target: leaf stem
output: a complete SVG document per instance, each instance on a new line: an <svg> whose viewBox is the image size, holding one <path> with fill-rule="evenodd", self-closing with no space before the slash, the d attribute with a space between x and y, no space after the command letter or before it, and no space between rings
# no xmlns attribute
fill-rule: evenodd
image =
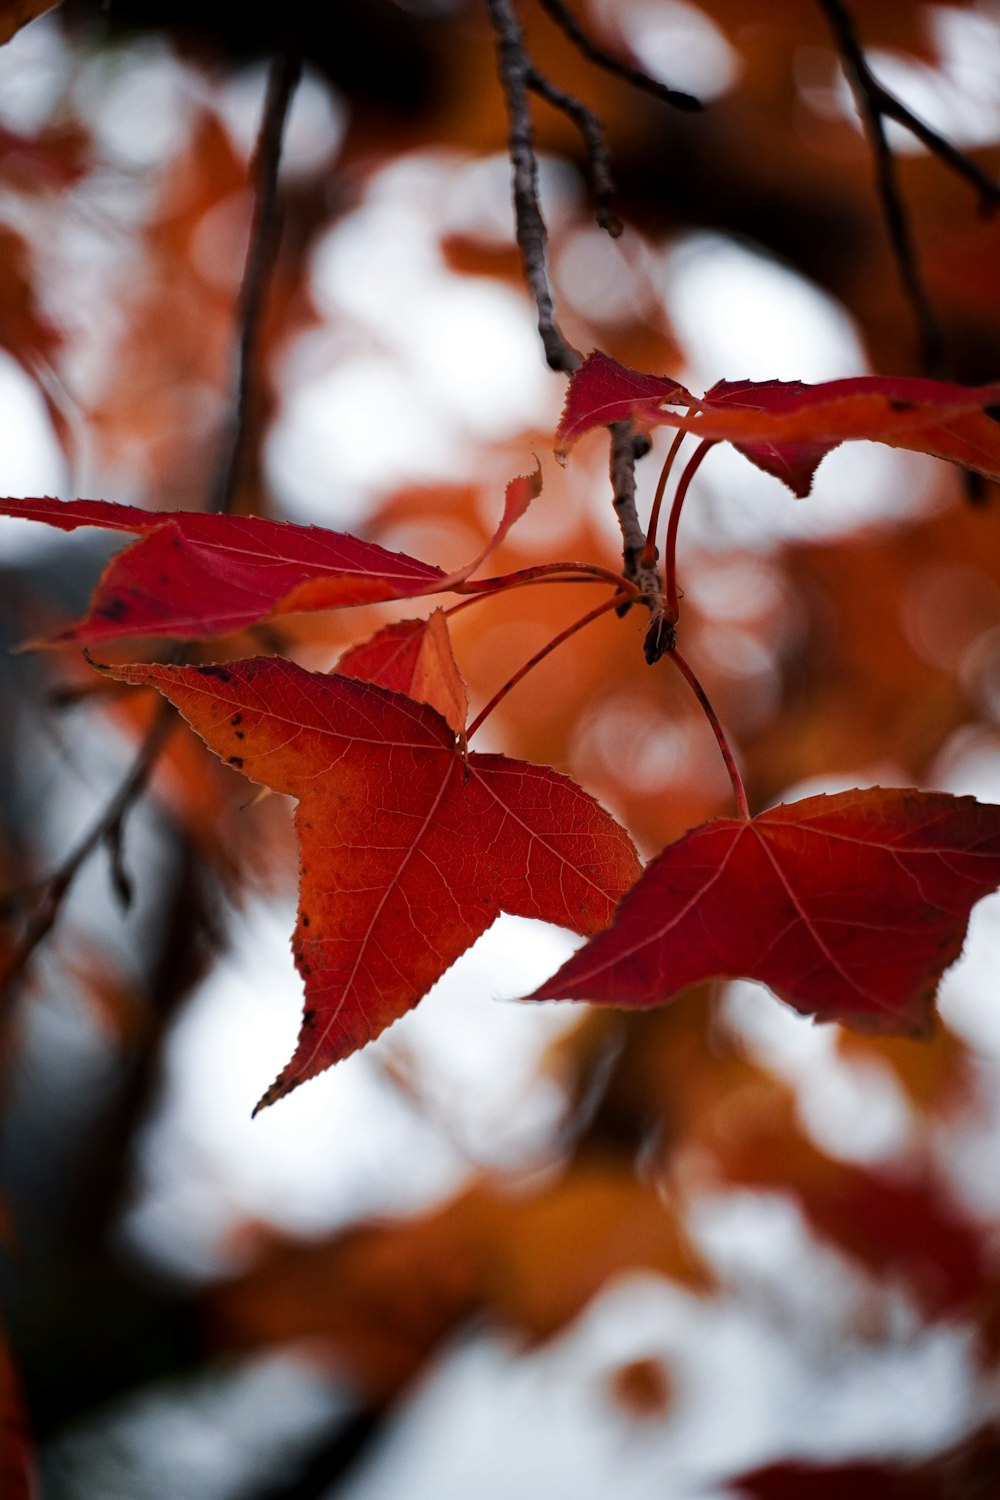
<svg viewBox="0 0 1000 1500"><path fill-rule="evenodd" d="M741 819L748 822L751 818L745 788L732 752L720 722L703 687L681 653L674 649L665 653L685 678L699 702L714 732L732 785Z"/></svg>
<svg viewBox="0 0 1000 1500"><path fill-rule="evenodd" d="M468 728L465 740L470 740L485 720L514 687L536 666L560 645L593 621L617 607L623 595L622 590L579 618L552 639L529 659L494 695Z"/></svg>
<svg viewBox="0 0 1000 1500"><path fill-rule="evenodd" d="M552 563L539 565L486 579L463 583L458 591L473 594L501 592L508 588L535 581L558 581L610 582L619 590L633 591L636 586L621 574L597 564L559 561Z"/></svg>
<svg viewBox="0 0 1000 1500"><path fill-rule="evenodd" d="M678 595L676 576L676 544L681 511L690 485L697 471L710 449L715 445L714 440L704 439L693 454L681 476L670 513L665 543L664 572L666 606L665 617L669 623L675 624L679 618Z"/></svg>
<svg viewBox="0 0 1000 1500"><path fill-rule="evenodd" d="M685 429L678 429L675 434L661 471L656 488L642 556L642 561L645 566L652 566L656 560L655 536L658 525L660 511L667 482L677 454L686 434Z"/></svg>

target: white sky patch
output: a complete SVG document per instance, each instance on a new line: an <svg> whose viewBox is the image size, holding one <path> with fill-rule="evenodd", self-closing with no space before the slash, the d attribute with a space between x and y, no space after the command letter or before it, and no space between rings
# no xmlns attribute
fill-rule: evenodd
<svg viewBox="0 0 1000 1500"><path fill-rule="evenodd" d="M363 527L376 497L405 482L450 478L461 471L464 452L452 425L446 424L396 358L374 349L349 359L294 391L287 392L282 411L267 439L266 458L269 477L288 517L296 522L321 524L338 529Z"/></svg>
<svg viewBox="0 0 1000 1500"><path fill-rule="evenodd" d="M195 82L197 76L180 62L165 42L148 37L124 50L112 49L97 51L80 71L75 86L78 104L93 131L96 142L111 163L132 171L144 172L176 156L185 146L202 91Z"/></svg>
<svg viewBox="0 0 1000 1500"><path fill-rule="evenodd" d="M339 96L310 69L306 67L293 97L283 138L280 166L282 177L303 175L315 172L328 165L339 152L346 132L347 112ZM234 145L247 160L251 157L258 137L267 85L268 65L261 63L238 71L228 79L217 93L215 101Z"/></svg>
<svg viewBox="0 0 1000 1500"><path fill-rule="evenodd" d="M792 1451L831 1459L934 1451L962 1434L969 1407L971 1366L963 1339L946 1327L878 1346L862 1340L838 1343L836 1359L810 1318L798 1324L769 1320L768 1292L781 1299L790 1255L812 1311L827 1326L819 1296L829 1291L829 1276L816 1275L811 1238L795 1231L771 1234L772 1274L767 1292L742 1303L735 1298L698 1299L667 1281L639 1275L611 1284L565 1336L522 1357L500 1340L481 1337L461 1345L422 1382L367 1468L343 1488L344 1500L376 1500L405 1493L409 1500L509 1500L509 1496L572 1496L574 1500L606 1500L610 1494L634 1500L724 1500L726 1475L782 1457ZM650 1356L662 1359L675 1383L673 1404L664 1418L643 1426L613 1405L605 1386L614 1363ZM731 1215L730 1238L741 1230Z"/></svg>
<svg viewBox="0 0 1000 1500"><path fill-rule="evenodd" d="M809 1133L824 1152L841 1159L863 1162L877 1161L905 1149L910 1142L911 1120L908 1104L888 1069L877 1062L847 1062L837 1053L837 1027L812 1023L775 997L763 984L741 979L726 987L726 1020L760 1062L796 1088L800 1114Z"/></svg>
<svg viewBox="0 0 1000 1500"><path fill-rule="evenodd" d="M0 448L0 495L10 497L64 495L67 481L67 465L54 433L44 401L35 383L6 352L0 350L0 410L3 414ZM37 554L51 544L51 533L36 523L0 517L0 554L7 560Z"/></svg>
<svg viewBox="0 0 1000 1500"><path fill-rule="evenodd" d="M767 256L720 234L695 234L683 238L664 253L661 274L669 315L688 356L688 373L701 390L719 379L780 379L813 382L866 373L868 366L853 320L833 299L793 270Z"/></svg>
<svg viewBox="0 0 1000 1500"><path fill-rule="evenodd" d="M287 359L283 409L268 443L268 468L274 486L293 519L358 524L376 497L401 482L452 478L467 467L470 443L503 441L530 426L555 427L563 384L546 369L539 352L533 312L525 296L485 278L468 278L449 272L440 252L433 200L449 187L452 163L417 157L380 175L372 185L366 203L322 238L313 257L312 288L319 308L329 320L328 368L320 374L316 332L306 335L308 354L300 358L294 345Z"/></svg>
<svg viewBox="0 0 1000 1500"><path fill-rule="evenodd" d="M366 1214L420 1212L458 1188L476 1163L495 1165L527 1160L549 1138L561 1103L554 1086L536 1078L541 1052L578 1017L573 1006L495 1004L490 997L524 995L568 958L574 941L555 927L502 916L415 1009L368 1047L251 1119L252 1106L292 1053L303 1007L303 990L288 947L295 916L290 907L255 901L238 921L231 950L203 986L170 1039L163 1105L146 1138L139 1200L126 1221L126 1233L152 1257L177 1269L203 1273L226 1263L225 1237L247 1219L266 1219L298 1232L315 1233ZM403 1066L416 1087L416 1102L387 1082L381 1067Z"/></svg>
<svg viewBox="0 0 1000 1500"><path fill-rule="evenodd" d="M727 93L739 77L740 59L720 28L700 7L680 0L633 0L627 5L618 0L601 0L593 8L611 32L617 32L645 70L653 77L674 88L692 93L706 102Z"/></svg>
<svg viewBox="0 0 1000 1500"><path fill-rule="evenodd" d="M941 6L924 8L940 65L933 65L908 55L871 48L867 57L875 77L920 119L957 146L969 147L993 143L1000 137L1000 15ZM886 121L887 137L894 152L919 155L927 149L910 130L892 121ZM861 131L862 127L848 83L841 73L837 91L840 109Z"/></svg>
<svg viewBox="0 0 1000 1500"><path fill-rule="evenodd" d="M438 230L466 235L498 245L515 245L515 228L511 194L511 163L505 152L467 159L438 153L431 160L441 179L436 186L435 220ZM544 218L550 234L556 234L579 215L581 204L589 204L579 174L573 166L563 159L540 153L538 159L538 192ZM393 185L390 168L380 175L379 182L391 189ZM426 170L427 158L415 158L413 162L421 162Z"/></svg>
<svg viewBox="0 0 1000 1500"><path fill-rule="evenodd" d="M71 57L57 19L43 16L25 27L0 49L0 121L10 130L30 136L40 131L48 121L61 98L71 70Z"/></svg>

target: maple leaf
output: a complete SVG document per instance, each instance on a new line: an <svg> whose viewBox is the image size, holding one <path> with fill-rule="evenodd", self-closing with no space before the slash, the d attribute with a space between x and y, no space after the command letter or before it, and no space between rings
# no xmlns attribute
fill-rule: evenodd
<svg viewBox="0 0 1000 1500"><path fill-rule="evenodd" d="M300 904L292 950L306 986L306 1008L296 1054L257 1107L268 1104L365 1044L413 1006L502 911L549 921L589 936L610 921L616 901L640 874L637 857L627 833L578 785L551 769L498 755L460 754L452 727L431 708L375 684L305 670L281 658L257 658L209 666L128 665L102 668L120 681L154 686L174 703L211 750L256 782L299 799L295 819L301 858Z"/></svg>
<svg viewBox="0 0 1000 1500"><path fill-rule="evenodd" d="M531 999L574 999L645 1008L667 1001L687 986L709 978L742 977L760 980L801 1013L875 1032L923 1034L928 1030L936 983L961 950L972 904L1000 884L1000 808L945 794L875 788L815 797L776 807L751 820L721 819L699 826L662 852L622 902L611 927L576 953Z"/></svg>
<svg viewBox="0 0 1000 1500"><path fill-rule="evenodd" d="M336 670L338 674L378 684L435 708L458 735L464 734L468 709L467 691L453 655L445 617L442 611L436 610L426 619L407 619L386 626L369 639L349 649L339 659Z"/></svg>
<svg viewBox="0 0 1000 1500"><path fill-rule="evenodd" d="M646 428L663 424L687 430L706 440L729 441L754 464L782 480L800 497L807 495L821 458L847 439L867 439L948 459L993 479L1000 479L1000 425L987 410L1000 402L1000 382L972 387L920 378L864 376L811 385L796 381L719 381L700 399L673 380L630 370L598 351L591 354L572 376L557 436L557 452L562 458L577 439L590 429L629 418Z"/></svg>
<svg viewBox="0 0 1000 1500"><path fill-rule="evenodd" d="M439 568L342 533L256 518L187 512L148 512L135 507L100 501L65 502L44 498L0 501L0 514L40 520L68 531L84 525L140 533L142 539L114 557L104 571L84 619L55 638L56 642L94 643L123 636L166 635L187 639L234 631L277 614L410 597L439 587L446 576Z"/></svg>
<svg viewBox="0 0 1000 1500"><path fill-rule="evenodd" d="M494 551L542 487L538 466L531 475L515 477L507 486L501 521L486 548L466 566L448 575L438 567L341 532L254 517L192 512L149 512L129 505L87 500L63 502L48 497L0 500L1 515L42 521L66 531L86 526L140 534L141 539L114 557L103 572L85 618L46 644L97 643L121 637L166 636L189 640L232 632L280 614L365 604L458 590Z"/></svg>

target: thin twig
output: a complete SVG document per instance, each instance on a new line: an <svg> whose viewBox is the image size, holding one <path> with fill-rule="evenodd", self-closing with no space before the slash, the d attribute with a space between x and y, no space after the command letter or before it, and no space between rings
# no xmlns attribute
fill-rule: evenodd
<svg viewBox="0 0 1000 1500"><path fill-rule="evenodd" d="M236 393L231 429L209 509L227 514L232 508L242 474L252 422L254 367L265 295L276 255L280 228L278 205L278 170L290 106L301 75L301 58L297 45L288 39L273 59L269 71L266 95L251 172L254 188L253 219L237 309L238 339Z"/></svg>
<svg viewBox="0 0 1000 1500"><path fill-rule="evenodd" d="M581 356L565 339L556 322L546 263L546 230L540 207L538 188L538 166L528 96L530 65L525 48L524 35L511 0L485 0L496 37L498 71L506 102L509 129L508 146L512 169L516 236L526 280L536 305L539 334L548 364L553 370L572 373L581 362Z"/></svg>
<svg viewBox="0 0 1000 1500"><path fill-rule="evenodd" d="M613 238L618 238L623 230L623 225L614 209L615 188L608 147L603 124L597 114L579 99L558 87L533 65L529 64L526 77L527 87L564 114L576 125L586 148L588 173L595 202L597 224Z"/></svg>
<svg viewBox="0 0 1000 1500"><path fill-rule="evenodd" d="M840 0L818 0L837 36L839 49L857 75L861 87L881 116L891 119L909 131L954 172L965 180L981 194L985 206L1000 204L1000 183L988 176L974 161L921 119L878 81L870 70L851 17Z"/></svg>
<svg viewBox="0 0 1000 1500"><path fill-rule="evenodd" d="M695 112L703 109L703 103L696 97L683 91L676 90L654 79L640 69L620 59L595 42L585 31L576 17L562 0L540 0L541 6L583 56L597 66L625 80L638 89L683 112Z"/></svg>
<svg viewBox="0 0 1000 1500"><path fill-rule="evenodd" d="M5 988L22 973L35 950L46 938L54 926L73 881L90 856L103 844L111 850L113 871L117 868L116 884L122 894L120 883L125 876L120 864L120 846L125 822L132 806L144 789L162 749L176 721L172 706L163 701L126 777L102 813L56 871L45 883L42 900L9 953L0 971L0 990Z"/></svg>
<svg viewBox="0 0 1000 1500"><path fill-rule="evenodd" d="M909 220L899 187L895 160L885 130L885 119L890 119L906 128L943 162L977 189L984 205L1000 204L1000 186L959 150L910 111L897 97L884 88L872 74L851 16L841 0L817 0L834 32L841 58L872 147L876 173L877 188L901 281L915 318L922 348L923 366L938 377L947 373L943 334L929 297L920 269Z"/></svg>
<svg viewBox="0 0 1000 1500"><path fill-rule="evenodd" d="M302 69L298 51L287 43L271 66L252 173L255 186L254 215L238 306L239 333L237 378L230 441L214 489L212 509L226 513L232 506L242 468L251 423L252 373L261 313L276 244L278 167L291 99ZM0 989L8 985L23 972L33 953L53 929L74 879L92 854L103 845L108 849L114 888L125 906L131 898L131 884L122 855L125 824L131 809L142 794L176 720L173 706L164 701L138 749L133 764L120 786L85 836L49 877L31 888L43 892L36 908L0 970Z"/></svg>

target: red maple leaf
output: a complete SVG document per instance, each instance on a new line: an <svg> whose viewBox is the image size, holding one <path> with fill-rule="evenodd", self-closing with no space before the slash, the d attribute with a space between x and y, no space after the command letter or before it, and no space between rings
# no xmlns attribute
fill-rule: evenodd
<svg viewBox="0 0 1000 1500"><path fill-rule="evenodd" d="M873 1032L921 1034L928 1030L937 981L960 952L972 904L1000 884L1000 808L939 793L873 789L816 797L772 809L751 820L721 819L699 826L662 852L622 901L612 926L585 946L529 998L586 1000L642 1009L665 1002L686 987L709 978L742 977L760 980L800 1012Z"/></svg>
<svg viewBox="0 0 1000 1500"><path fill-rule="evenodd" d="M865 376L810 385L795 381L719 381L700 399L672 380L630 370L600 352L593 352L573 375L556 438L560 457L588 430L628 418L647 428L663 424L680 428L711 441L727 440L755 464L784 481L799 496L807 495L821 458L847 439L868 439L945 458L994 479L1000 479L1000 424L986 411L1000 402L1000 383L973 387L919 378Z"/></svg>
<svg viewBox="0 0 1000 1500"><path fill-rule="evenodd" d="M407 619L387 625L370 638L347 650L338 661L336 670L338 674L381 685L435 708L458 735L464 734L468 708L467 691L453 654L445 614L436 609L427 619Z"/></svg>
<svg viewBox="0 0 1000 1500"><path fill-rule="evenodd" d="M470 564L448 575L438 567L340 532L253 517L187 512L149 512L128 505L86 500L63 502L48 497L0 500L0 514L43 521L65 531L87 526L139 534L142 539L114 557L103 572L84 619L58 635L53 643L95 643L127 636L169 636L188 640L232 632L276 615L413 597L459 588L492 553L541 488L541 472L515 478L507 486L502 520L486 548Z"/></svg>
<svg viewBox="0 0 1000 1500"><path fill-rule="evenodd" d="M371 1040L417 1002L454 961L490 926L500 911L546 920L588 935L609 922L615 903L640 874L637 856L626 832L570 779L544 767L496 755L460 754L453 729L433 709L387 689L345 677L309 672L281 658L257 658L214 666L128 665L103 669L122 681L155 686L172 701L214 752L256 782L297 798L296 823L301 855L300 904L292 948L307 989L303 1025L294 1057L257 1106L262 1108Z"/></svg>

